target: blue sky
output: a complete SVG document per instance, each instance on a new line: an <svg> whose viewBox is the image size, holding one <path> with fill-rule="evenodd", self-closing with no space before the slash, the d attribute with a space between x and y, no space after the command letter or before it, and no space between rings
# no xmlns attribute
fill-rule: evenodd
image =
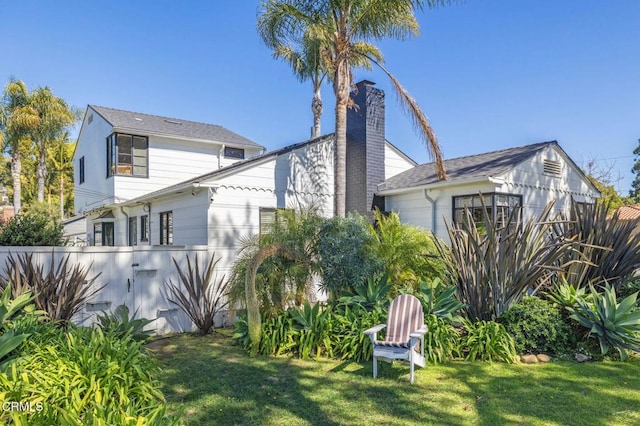
<svg viewBox="0 0 640 426"><path fill-rule="evenodd" d="M410 40L380 42L387 66L420 103L434 127L446 158L454 157L555 139L582 166L594 158L623 177L617 187L625 196L632 180L633 151L640 137L640 0L470 0L461 4L418 13L422 34ZM91 104L218 124L272 149L309 138L311 86L297 81L285 64L272 59L270 51L260 42L254 25L259 1L153 0L124 1L112 0L0 0L1 24L0 82L5 85L11 75L26 82L30 89L46 85L72 105L83 108ZM386 76L379 71L356 71L355 80L368 79L387 92L387 138L419 162L428 161L427 152L397 104ZM333 99L330 85L323 88L325 106L323 133L333 132Z"/></svg>

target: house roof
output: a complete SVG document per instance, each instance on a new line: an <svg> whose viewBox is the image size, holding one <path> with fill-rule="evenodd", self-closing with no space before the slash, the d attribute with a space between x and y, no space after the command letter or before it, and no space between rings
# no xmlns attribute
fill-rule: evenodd
<svg viewBox="0 0 640 426"><path fill-rule="evenodd" d="M616 212L620 220L634 220L640 218L640 206L621 206Z"/></svg>
<svg viewBox="0 0 640 426"><path fill-rule="evenodd" d="M133 204L144 202L151 199L188 188L211 179L218 178L233 173L274 157L279 156L308 145L325 142L334 138L334 133L294 144L241 161L232 164L196 177L181 182L138 197L125 202Z"/></svg>
<svg viewBox="0 0 640 426"><path fill-rule="evenodd" d="M122 110L94 105L88 106L97 113L116 129L123 131L139 132L156 135L182 138L187 139L217 142L231 145L235 147L256 148L264 149L264 147L221 126L179 119Z"/></svg>
<svg viewBox="0 0 640 426"><path fill-rule="evenodd" d="M464 180L471 180L498 176L504 173L543 150L552 145L557 147L563 152L556 141L549 141L484 153L445 160L445 167L448 178L445 182L449 184ZM438 177L434 162L419 165L415 167L390 178L378 186L378 192L391 191L406 188L416 187L443 182Z"/></svg>

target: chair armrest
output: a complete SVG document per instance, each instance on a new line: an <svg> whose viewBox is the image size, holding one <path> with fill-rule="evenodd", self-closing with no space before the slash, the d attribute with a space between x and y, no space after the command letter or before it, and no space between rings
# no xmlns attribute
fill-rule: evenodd
<svg viewBox="0 0 640 426"><path fill-rule="evenodd" d="M374 335L378 333L378 332L386 327L386 324L379 324L364 331L363 334L368 335Z"/></svg>
<svg viewBox="0 0 640 426"><path fill-rule="evenodd" d="M412 333L410 333L409 337L413 339L415 338L419 338L423 337L426 332L428 331L428 327L425 325L424 324L421 328Z"/></svg>

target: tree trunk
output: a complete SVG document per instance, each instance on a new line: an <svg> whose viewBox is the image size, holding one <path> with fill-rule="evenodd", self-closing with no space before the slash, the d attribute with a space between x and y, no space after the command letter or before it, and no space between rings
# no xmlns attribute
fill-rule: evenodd
<svg viewBox="0 0 640 426"><path fill-rule="evenodd" d="M349 99L350 77L349 62L343 59L336 63L334 83L334 89L336 97L335 120L335 172L334 215L340 217L345 217L346 211L346 145L347 141L346 135L347 107Z"/></svg>
<svg viewBox="0 0 640 426"><path fill-rule="evenodd" d="M40 203L44 201L45 184L45 179L47 171L46 160L46 151L44 141L42 141L40 146L39 153L39 159L36 172L37 178L37 199Z"/></svg>
<svg viewBox="0 0 640 426"><path fill-rule="evenodd" d="M16 215L20 213L21 207L21 168L22 170L20 154L18 150L14 149L11 160L11 172L13 183L13 189L14 191L13 196L14 214Z"/></svg>
<svg viewBox="0 0 640 426"><path fill-rule="evenodd" d="M314 139L321 135L321 117L323 110L323 103L321 97L320 85L314 89L314 94L312 102L312 111L314 119L314 124L312 130L311 138Z"/></svg>
<svg viewBox="0 0 640 426"><path fill-rule="evenodd" d="M277 244L271 244L261 248L260 247L250 260L247 266L245 281L245 293L247 309L247 316L248 332L251 343L251 347L250 356L256 356L258 351L261 338L261 319L255 281L258 268L266 259L277 254L280 254L291 259L296 259L295 253L283 245Z"/></svg>

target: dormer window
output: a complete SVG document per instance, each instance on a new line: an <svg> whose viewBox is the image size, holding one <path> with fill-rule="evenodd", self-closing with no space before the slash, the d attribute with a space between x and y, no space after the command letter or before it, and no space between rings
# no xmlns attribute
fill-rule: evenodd
<svg viewBox="0 0 640 426"><path fill-rule="evenodd" d="M148 177L148 138L144 136L133 135L120 133L113 133L107 139L107 177L118 175Z"/></svg>

